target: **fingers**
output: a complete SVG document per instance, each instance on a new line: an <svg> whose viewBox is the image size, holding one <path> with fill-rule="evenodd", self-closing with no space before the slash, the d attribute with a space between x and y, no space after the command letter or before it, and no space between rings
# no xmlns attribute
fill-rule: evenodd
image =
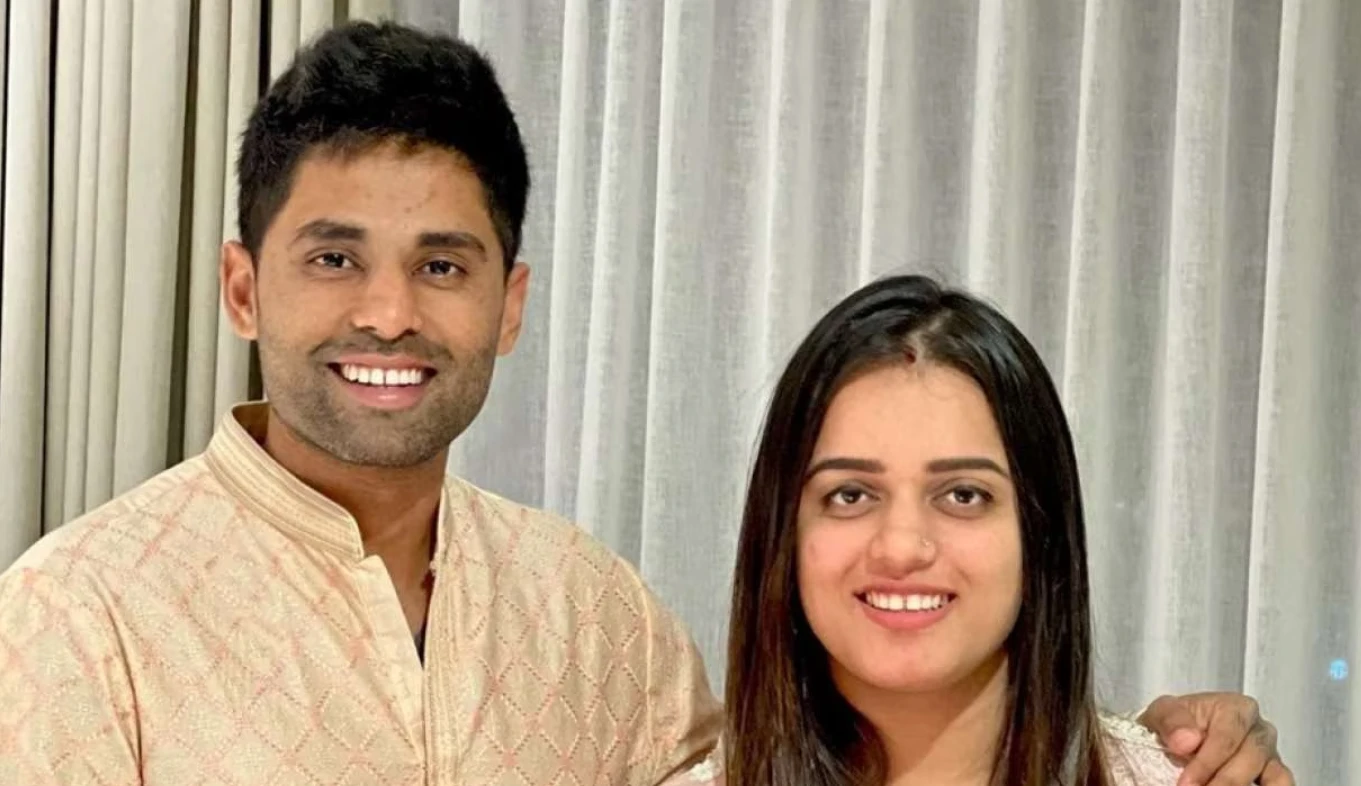
<svg viewBox="0 0 1361 786"><path fill-rule="evenodd" d="M1209 786L1248 786L1264 778L1272 763L1282 767L1279 762L1277 749L1278 733L1274 725L1265 720L1259 719L1238 751L1210 782ZM1287 769L1285 774L1290 777Z"/></svg>
<svg viewBox="0 0 1361 786"><path fill-rule="evenodd" d="M1248 699L1227 710L1217 709L1211 714L1203 742L1187 765L1179 782L1183 786L1209 784L1216 786L1248 786L1260 773L1274 753L1274 737L1270 741L1270 748L1266 748L1248 739L1261 723L1256 702ZM1249 768L1252 773L1244 779L1240 773ZM1263 729L1274 735L1274 728L1267 729ZM1215 780L1222 770L1222 778Z"/></svg>
<svg viewBox="0 0 1361 786"><path fill-rule="evenodd" d="M1274 759L1268 763L1259 780L1261 786L1297 786L1292 772L1278 759Z"/></svg>
<svg viewBox="0 0 1361 786"><path fill-rule="evenodd" d="M1164 745L1173 753L1184 758L1194 753L1204 736L1188 702L1181 698L1164 695L1155 700L1139 718L1140 723L1156 733Z"/></svg>
<svg viewBox="0 0 1361 786"><path fill-rule="evenodd" d="M1276 727L1261 718L1259 704L1250 697L1239 694L1200 694L1183 697L1164 696L1152 702L1139 721L1155 732L1172 753L1188 760L1178 786L1249 786L1258 782L1266 786L1295 786L1293 775L1278 757Z"/></svg>
<svg viewBox="0 0 1361 786"><path fill-rule="evenodd" d="M1207 786L1250 786L1255 783L1268 763L1268 756L1262 749L1248 741L1223 765L1208 783Z"/></svg>

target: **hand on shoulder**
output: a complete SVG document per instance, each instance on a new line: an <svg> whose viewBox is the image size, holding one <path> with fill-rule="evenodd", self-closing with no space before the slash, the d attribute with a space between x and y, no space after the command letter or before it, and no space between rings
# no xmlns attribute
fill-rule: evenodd
<svg viewBox="0 0 1361 786"><path fill-rule="evenodd" d="M1115 786L1176 786L1183 768L1159 741L1153 732L1131 718L1112 715L1102 715L1102 727L1106 758Z"/></svg>

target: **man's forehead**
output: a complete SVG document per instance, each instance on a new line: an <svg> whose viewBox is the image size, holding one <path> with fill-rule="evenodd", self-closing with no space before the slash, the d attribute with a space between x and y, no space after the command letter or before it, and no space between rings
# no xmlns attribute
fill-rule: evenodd
<svg viewBox="0 0 1361 786"><path fill-rule="evenodd" d="M351 159L315 158L300 163L280 212L290 235L309 223L324 221L372 230L379 224L408 221L421 224L418 232L472 231L480 235L495 231L480 181L467 166L449 156L398 159L376 153Z"/></svg>
<svg viewBox="0 0 1361 786"><path fill-rule="evenodd" d="M422 163L441 163L477 175L470 160L458 150L409 136L401 135L384 136L350 135L343 134L329 140L311 145L298 159L299 170L308 163L343 167L372 160L384 160L392 162L420 159Z"/></svg>

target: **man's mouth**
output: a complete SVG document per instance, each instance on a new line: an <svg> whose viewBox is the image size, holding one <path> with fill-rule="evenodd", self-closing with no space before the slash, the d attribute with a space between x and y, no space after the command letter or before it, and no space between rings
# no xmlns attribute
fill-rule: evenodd
<svg viewBox="0 0 1361 786"><path fill-rule="evenodd" d="M333 363L327 366L344 380L354 384L376 387L406 387L423 385L431 379L436 373L433 369L422 367L396 368L380 368L348 363L344 364Z"/></svg>

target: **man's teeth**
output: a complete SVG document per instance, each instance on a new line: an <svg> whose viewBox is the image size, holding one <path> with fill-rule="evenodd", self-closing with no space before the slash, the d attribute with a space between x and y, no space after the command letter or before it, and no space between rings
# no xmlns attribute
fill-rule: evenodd
<svg viewBox="0 0 1361 786"><path fill-rule="evenodd" d="M866 592L865 601L871 606L880 610L895 611L929 611L938 609L950 602L950 595L923 595L913 594L905 595L874 592Z"/></svg>
<svg viewBox="0 0 1361 786"><path fill-rule="evenodd" d="M382 369L350 364L342 364L341 369L342 376L349 381L360 384L376 386L408 386L422 384L426 378L426 371L422 369Z"/></svg>

